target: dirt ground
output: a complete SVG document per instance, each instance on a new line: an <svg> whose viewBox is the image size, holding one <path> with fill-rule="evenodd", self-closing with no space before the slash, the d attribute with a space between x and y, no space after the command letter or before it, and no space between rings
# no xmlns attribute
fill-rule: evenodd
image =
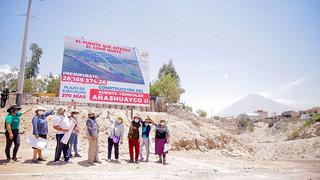
<svg viewBox="0 0 320 180"><path fill-rule="evenodd" d="M153 178L162 179L253 179L275 179L306 180L320 179L320 159L316 158L320 153L319 149L320 139L317 137L304 140L286 141L265 141L270 139L268 129L263 126L252 133L242 135L238 138L211 123L202 122L200 126L190 120L164 113L141 113L142 117L148 115L157 120L161 118L165 118L169 120L168 125L172 133L175 151L170 151L168 156L167 165L158 164L156 155L152 154L148 163L144 162L137 164L132 164L128 163L129 157L127 139L124 139L124 143L120 148L120 162L106 162L107 150L107 142L106 144L108 124L102 117L98 121L101 131L99 140L100 150L99 156L102 163L91 166L87 164L87 150L88 144L85 138L85 131L83 125L86 118L86 109L81 109L83 112L81 116L81 129L79 141L79 148L82 158L72 158L72 164L62 164L58 166L53 164L55 144L55 132L52 128L53 115L48 118L49 124L49 143L47 148L44 152L44 156L48 160L39 164L33 164L31 161L33 149L25 143L26 137L31 136L32 131L31 122L34 111L34 109L22 117L21 130L26 131L21 137L21 145L18 154L19 162L13 163L6 163L4 152L5 140L4 134L0 136L0 180L7 179L133 179L138 178L149 179ZM3 111L0 115L1 119L5 118L6 113ZM151 143L151 152L154 152L154 145ZM3 121L0 121L0 127L3 127ZM271 139L278 140L272 134ZM128 129L128 123L126 123L126 129Z"/></svg>
<svg viewBox="0 0 320 180"><path fill-rule="evenodd" d="M277 179L281 180L286 179L298 180L303 179L320 179L320 160L295 160L261 161L258 160L252 161L236 158L229 158L218 155L212 152L205 153L197 151L188 151L170 152L168 156L168 164L164 165L155 163L157 159L153 153L149 162L141 162L138 164L131 164L127 162L128 158L128 154L124 151L120 155L120 162L108 162L105 160L107 155L106 146L101 146L100 158L103 164L97 164L93 166L89 166L86 161L87 156L86 152L86 143L83 143L80 153L83 157L81 158L72 158L72 164L67 164L53 165L52 160L54 156L54 144L51 143L44 153L47 161L37 164L31 163L32 149L26 145L22 146L19 151L19 162L13 163L8 163L2 158L0 162L0 179L93 179L131 179L140 178L149 179L153 178L164 179L244 179ZM124 143L121 148L126 148Z"/></svg>

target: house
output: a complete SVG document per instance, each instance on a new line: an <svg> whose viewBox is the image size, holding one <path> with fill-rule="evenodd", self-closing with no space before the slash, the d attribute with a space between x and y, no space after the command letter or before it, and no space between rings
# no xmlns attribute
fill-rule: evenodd
<svg viewBox="0 0 320 180"><path fill-rule="evenodd" d="M257 111L253 112L260 115L260 119L264 119L268 118L268 112L261 110L255 110Z"/></svg>
<svg viewBox="0 0 320 180"><path fill-rule="evenodd" d="M261 119L260 116L260 114L254 113L241 113L243 114L239 114L237 117L237 119L245 119L256 120Z"/></svg>
<svg viewBox="0 0 320 180"><path fill-rule="evenodd" d="M310 117L310 113L308 109L307 111L299 111L301 121L302 120L306 120L310 119L311 115Z"/></svg>
<svg viewBox="0 0 320 180"><path fill-rule="evenodd" d="M281 113L281 116L285 118L290 118L294 116L295 111L285 111Z"/></svg>
<svg viewBox="0 0 320 180"><path fill-rule="evenodd" d="M310 114L319 113L320 115L320 107L314 107L312 108L308 110L307 110Z"/></svg>

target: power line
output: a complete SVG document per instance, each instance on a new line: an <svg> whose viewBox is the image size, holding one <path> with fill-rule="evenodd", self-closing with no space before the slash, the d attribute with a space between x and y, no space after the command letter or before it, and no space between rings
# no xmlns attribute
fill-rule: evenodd
<svg viewBox="0 0 320 180"><path fill-rule="evenodd" d="M0 16L26 16L26 14L18 14L4 13L0 13Z"/></svg>
<svg viewBox="0 0 320 180"><path fill-rule="evenodd" d="M261 72L261 70L257 70L254 68L249 68L241 71L246 72L251 75L252 71ZM56 23L56 25L60 26L64 26L64 28L70 29L78 32L88 34L88 33L74 29L74 28L67 27L63 25L60 24L60 25ZM161 32L156 31L154 28L151 30L157 34L164 34L170 38L170 34L169 36L168 33ZM100 6L100 10L102 10L104 16L107 17L106 12L111 13L107 10L109 9L101 8ZM130 21L129 20L122 17L120 18L127 23L129 23L135 25L136 25L134 22ZM179 47L179 51L185 55L185 54L189 54L191 53L182 48L181 50ZM262 75L266 75L269 79L271 75L267 74L270 72L270 68L268 68L268 71L264 70L264 72L268 72ZM231 68L233 68L237 66L242 63L233 63L235 62L231 63ZM150 39L145 36L135 33L134 33L143 39ZM166 47L170 46L168 45L158 41L157 44L160 44ZM207 54L211 56L213 54L211 52L200 50ZM278 75L274 74L270 74L276 78L280 78ZM193 47L187 44L191 42L190 41L186 41L188 42L183 44L190 46L189 47L193 48ZM219 55L224 57L228 56L225 54ZM171 39L180 41L179 40L181 39L172 38ZM248 67L253 67L253 66L249 64ZM48 20L40 19L43 21L47 21ZM98 37L102 37L100 36L94 35L94 36ZM176 49L177 49L177 47L173 47ZM108 41L111 41L109 38ZM153 40L151 39L151 41L155 41ZM119 18L120 16L116 17ZM133 32L131 32L132 35ZM81 15L83 15L82 13ZM247 65L246 63L245 65Z"/></svg>

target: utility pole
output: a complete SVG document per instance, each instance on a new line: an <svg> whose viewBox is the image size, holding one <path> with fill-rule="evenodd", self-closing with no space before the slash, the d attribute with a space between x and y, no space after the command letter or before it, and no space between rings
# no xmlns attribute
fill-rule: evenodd
<svg viewBox="0 0 320 180"><path fill-rule="evenodd" d="M29 21L31 9L31 6L32 0L29 0L28 4L28 8L27 10L25 26L24 33L23 45L21 54L20 67L18 81L18 92L16 96L16 104L19 106L21 106L21 102L23 90L24 80L25 68L26 54L28 35L29 25Z"/></svg>

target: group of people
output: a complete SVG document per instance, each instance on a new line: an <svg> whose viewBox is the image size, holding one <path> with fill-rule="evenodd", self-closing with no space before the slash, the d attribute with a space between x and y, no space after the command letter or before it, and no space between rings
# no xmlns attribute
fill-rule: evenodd
<svg viewBox="0 0 320 180"><path fill-rule="evenodd" d="M126 111L126 117L119 115L115 115L107 111L106 119L111 125L109 129L107 142L108 148L107 160L111 162L112 151L114 148L114 157L116 161L119 161L119 151L120 147L123 143L124 137L124 119L128 120L130 124L128 131L128 141L129 147L130 163L137 163L140 161L149 161L150 151L150 133L153 125L155 128L155 153L159 158L157 162L160 163L166 164L166 158L167 150L164 149L170 142L170 137L169 130L164 119L161 119L159 124L157 124L149 117L144 119L138 114L134 116L132 112L130 117ZM35 138L40 138L47 139L48 133L48 124L47 117L55 114L53 125L55 130L56 144L54 160L54 164L59 165L62 153L65 163L72 163L69 158L82 156L78 153L78 136L80 131L78 117L80 112L71 106L67 108L61 107L57 109L47 110L42 107L36 107L35 114L32 120L33 134ZM5 151L8 162L13 161L18 162L17 155L20 143L20 134L19 130L20 124L20 119L21 115L31 110L22 111L21 107L14 105L7 110L8 114L6 117L5 124L6 146ZM89 146L88 151L88 163L91 165L95 163L101 163L98 156L99 150L99 125L96 120L101 114L97 114L92 110L88 110L87 119L85 123L86 129L86 138L87 136ZM42 154L42 150L36 147L31 147L34 149L33 154L32 163L38 163L41 161L46 161ZM14 144L13 155L11 156L10 151L12 144ZM144 158L142 150L144 147L146 151L145 160Z"/></svg>

